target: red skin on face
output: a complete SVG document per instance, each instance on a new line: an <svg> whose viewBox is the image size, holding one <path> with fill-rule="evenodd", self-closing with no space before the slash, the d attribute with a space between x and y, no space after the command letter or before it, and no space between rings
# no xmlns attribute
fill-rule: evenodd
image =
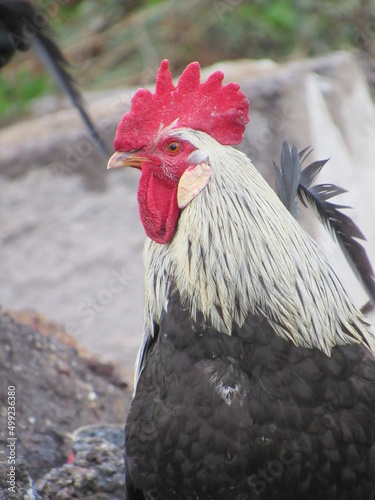
<svg viewBox="0 0 375 500"><path fill-rule="evenodd" d="M179 180L183 173L190 165L188 157L195 148L187 142L169 137L161 141L153 148L143 148L136 154L149 159L141 165L141 177L138 190L138 199L140 216L147 235L157 243L164 244L171 240L175 232L180 212L177 202L177 192ZM168 146L171 142L180 144L180 150L174 153L169 151Z"/></svg>

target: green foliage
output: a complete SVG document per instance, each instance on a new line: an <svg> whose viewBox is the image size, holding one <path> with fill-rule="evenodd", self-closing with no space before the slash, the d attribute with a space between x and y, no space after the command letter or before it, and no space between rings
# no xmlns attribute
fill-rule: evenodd
<svg viewBox="0 0 375 500"><path fill-rule="evenodd" d="M6 79L0 75L0 116L2 117L24 111L29 101L44 94L51 89L52 85L49 75L45 74L34 76L24 69L20 69L12 76L8 75Z"/></svg>
<svg viewBox="0 0 375 500"><path fill-rule="evenodd" d="M298 19L295 9L286 1L281 0L274 2L242 2L235 8L219 11L219 22L215 22L206 33L205 38L208 44L213 46L212 42L221 44L222 58L250 57L255 58L265 57L277 59L290 54L296 45L296 39L295 35Z"/></svg>
<svg viewBox="0 0 375 500"><path fill-rule="evenodd" d="M242 57L279 59L287 57L294 53L307 56L315 55L334 50L363 50L375 56L375 7L368 0L346 0L339 2L335 0L255 0L251 1L241 0L212 0L217 13L217 20L209 28L205 35L205 40L212 50L219 45L221 58L242 58Z"/></svg>
<svg viewBox="0 0 375 500"><path fill-rule="evenodd" d="M159 63L165 56L170 60L172 70L177 72L194 59L198 59L203 67L224 59L255 58L268 58L279 60L295 56L304 57L317 55L335 50L362 50L375 57L375 7L372 0L259 0L154 0L76 0L60 3L56 0L38 0L48 16L60 46L65 50L76 71L85 68L80 74L79 83L86 87L122 85L126 82L133 84L151 83ZM50 74L36 75L32 72L28 75L20 72L13 78L20 57L16 54L12 70L7 75L7 66L0 72L0 114L9 113L9 109L23 109L29 100L56 87Z"/></svg>

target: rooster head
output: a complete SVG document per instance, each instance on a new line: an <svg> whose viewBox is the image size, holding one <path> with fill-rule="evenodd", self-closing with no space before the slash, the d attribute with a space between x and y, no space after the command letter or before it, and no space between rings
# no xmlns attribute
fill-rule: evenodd
<svg viewBox="0 0 375 500"><path fill-rule="evenodd" d="M114 143L115 153L108 162L108 168L131 166L141 170L141 177L138 190L138 200L141 220L148 236L157 243L164 244L171 240L176 230L181 210L208 184L211 174L208 152L198 150L189 142L180 137L178 131L185 128L205 133L224 145L232 145L240 143L248 120L249 103L237 84L231 83L222 86L224 75L219 70L212 74L205 83L200 83L200 68L197 62L191 63L183 72L176 86L172 83L172 77L168 67L168 61L164 60L159 69L156 81L156 92L152 93L146 89L139 89L132 98L130 112L126 113L118 127Z"/></svg>

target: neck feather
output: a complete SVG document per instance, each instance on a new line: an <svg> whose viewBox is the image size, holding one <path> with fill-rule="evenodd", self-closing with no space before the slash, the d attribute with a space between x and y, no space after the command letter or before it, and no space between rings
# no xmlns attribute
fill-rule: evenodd
<svg viewBox="0 0 375 500"><path fill-rule="evenodd" d="M374 333L348 296L339 280L320 249L287 211L273 191L244 154L230 147L220 145L207 134L181 128L177 133L207 155L212 169L212 177L207 187L182 211L174 237L168 244L160 245L148 239L145 245L145 319L146 335L152 334L153 322L159 322L161 312L168 308L168 298L173 286L178 289L184 307L188 308L194 320L198 310L219 332L231 334L233 322L241 327L249 313L259 315L272 325L277 334L292 341L297 345L317 348L330 355L332 346L362 342L375 352Z"/></svg>

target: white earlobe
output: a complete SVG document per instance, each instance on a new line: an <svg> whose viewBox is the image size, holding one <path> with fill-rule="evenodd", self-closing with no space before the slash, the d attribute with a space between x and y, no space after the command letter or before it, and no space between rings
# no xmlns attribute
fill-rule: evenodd
<svg viewBox="0 0 375 500"><path fill-rule="evenodd" d="M178 185L177 198L178 207L181 209L185 208L188 204L191 201L205 188L208 183L211 176L211 166L207 163L199 163L191 166L185 171L181 177Z"/></svg>

